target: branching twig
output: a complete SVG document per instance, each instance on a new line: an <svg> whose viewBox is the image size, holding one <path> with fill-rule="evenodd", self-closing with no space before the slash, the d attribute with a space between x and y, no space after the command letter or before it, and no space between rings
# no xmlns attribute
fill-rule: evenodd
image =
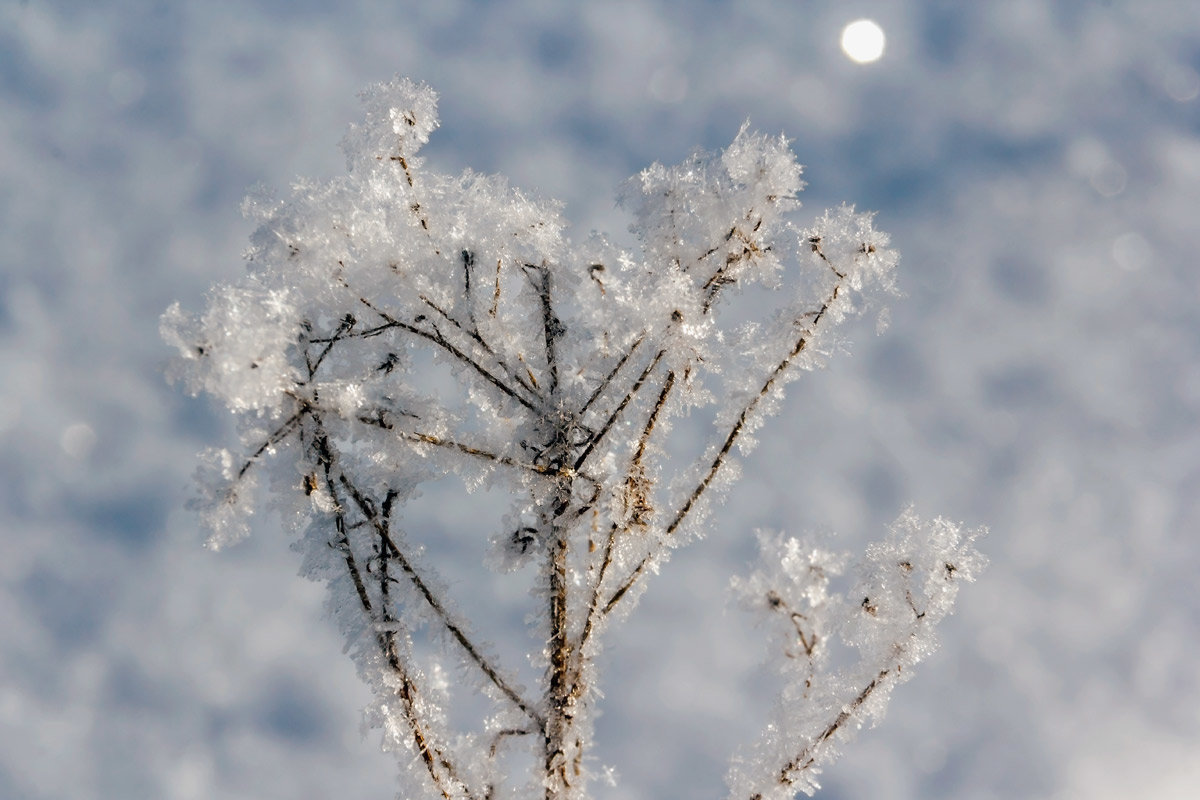
<svg viewBox="0 0 1200 800"><path fill-rule="evenodd" d="M646 380L665 354L665 350L660 350L643 370L627 393L609 415L603 424L593 437L589 440L583 450L577 457L574 463L574 469L578 471L583 467L589 457L606 435L631 401L638 395Z"/></svg>
<svg viewBox="0 0 1200 800"><path fill-rule="evenodd" d="M290 417L272 432L260 446L250 455L237 472L236 477L239 481L256 460L272 447L281 442L297 428L302 418L300 411Z"/></svg>
<svg viewBox="0 0 1200 800"><path fill-rule="evenodd" d="M663 533L668 536L673 535L708 488L724 464L729 453L744 429L748 419L762 399L769 394L779 377L805 349L831 304L838 298L841 287L840 283L833 288L830 296L813 316L811 326L805 329L786 357L773 368L758 392L741 411L730 431L714 458L704 476L666 526ZM628 578L618 589L605 605L604 610L605 615L613 608L643 574L652 557L647 556L642 559Z"/></svg>
<svg viewBox="0 0 1200 800"><path fill-rule="evenodd" d="M581 658L586 644L591 634L597 614L600 594L610 565L616 540L619 534L628 531L630 524L636 524L633 519L630 523L623 526L614 522L611 526L605 542L600 569L593 585L586 618L578 649ZM667 379L652 410L640 436L629 468L627 481L638 480L647 444L653 432L660 414L666 405L667 398L675 384L675 372L668 372ZM606 614L614 600L607 604L604 610ZM645 487L637 487L637 491L646 492Z"/></svg>
<svg viewBox="0 0 1200 800"><path fill-rule="evenodd" d="M362 336L373 336L391 328L401 329L434 343L471 368L491 384L535 414L539 414L540 410L534 402L524 397L442 336L435 328L433 332L426 331L411 324L400 321L375 306L364 298L359 298L361 302L385 320L386 324L362 332Z"/></svg>
<svg viewBox="0 0 1200 800"><path fill-rule="evenodd" d="M778 771L777 782L781 785L790 787L795 784L801 774L811 769L816 763L819 757L818 749L845 727L846 723L852 720L857 712L877 689L889 676L891 669L883 669L876 676L852 701L843 707L832 722L806 747ZM761 794L755 794L748 800L762 800Z"/></svg>
<svg viewBox="0 0 1200 800"><path fill-rule="evenodd" d="M313 446L317 462L321 469L326 487L334 503L334 518L337 535L335 546L341 552L364 615L376 625L376 640L387 665L401 683L398 692L405 718L413 737L413 745L420 757L432 782L442 796L448 800L453 797L453 784L457 784L469 797L471 793L458 775L458 770L445 753L445 748L434 744L426 727L419 717L416 685L408 669L402 661L390 625L386 624L386 616L374 607L367 591L366 584L350 543L343 504L340 500L339 484L348 487L345 477L336 470L333 450L316 414L309 410L308 417L314 424Z"/></svg>
<svg viewBox="0 0 1200 800"><path fill-rule="evenodd" d="M785 140L743 132L723 154L641 172L634 189L641 254L619 251L599 238L582 250L571 245L557 211L489 179L422 179L417 152L436 125L433 91L404 80L370 89L368 121L347 137L352 173L330 193L305 183L295 201L272 208L256 242L254 279L217 290L205 316L169 311L163 328L180 349L190 388L217 393L236 412L253 415L242 428L247 456L233 476L223 456L218 486L205 486L217 544L244 533L247 495L237 483L281 443L276 487L302 476L305 560L331 581L354 656L376 693L388 748L397 746L413 783L405 795L490 800L500 791L499 755L509 737L528 737L531 778L547 800L586 800L596 652L607 615L628 605L722 484L735 447L744 445L789 374L843 311L841 292L888 285L894 260L866 216L847 207L828 213L796 250L796 227L780 215L803 182ZM545 671L529 696L473 635L434 573L400 534L397 508L436 473L495 476L518 496L499 563L519 569L540 559L535 586L542 613ZM909 610L921 630L949 607L930 582L972 573L971 559L946 545L957 531L933 526L933 551L869 549L892 583L865 590L863 621L903 654L857 667L870 683L843 706L816 708L810 741L778 738L782 725L771 729L759 763L734 777L759 781L733 793L744 798L804 779L864 712L876 713L877 689L898 682L914 662L902 648ZM816 598L826 589L825 574L800 571L831 554L779 539L773 574L744 582L749 604L788 616L781 630L800 698L844 698L804 682L822 675L824 646L837 631ZM788 324L761 329L766 341L741 348L715 310L727 286L773 285L790 255L798 263L804 298ZM467 736L445 728L442 692L429 692L410 631L427 626L487 696L489 715ZM670 507L658 508L671 451L663 442L673 415L714 408L720 427L687 472ZM415 349L449 365L464 394L451 398L439 381L410 380L404 348ZM735 374L747 358L756 370L750 383L711 393L693 374Z"/></svg>
<svg viewBox="0 0 1200 800"><path fill-rule="evenodd" d="M528 383L520 373L514 370L501 358L476 329L472 330L464 327L437 304L422 295L421 300L464 335L470 338L481 347L510 378L518 383L528 392L533 395L537 395L535 388Z"/></svg>
<svg viewBox="0 0 1200 800"><path fill-rule="evenodd" d="M838 297L841 287L839 283L834 288L830 296L815 315L810 328L806 329L798 338L788 355L774 367L758 392L740 412L733 426L702 479L666 527L665 531L667 535L673 534L683 522L695 504L709 487L724 463L733 446L745 428L746 422L761 401L769 394L779 377L790 367L793 362L806 348L819 324L830 306Z"/></svg>
<svg viewBox="0 0 1200 800"><path fill-rule="evenodd" d="M372 501L352 484L344 474L339 476L339 481L360 511L375 529L386 550L444 627L467 655L497 689L541 728L545 725L543 718L530 703L521 697L490 663L470 640L461 624L454 620L445 606L418 572L410 560L398 547Z"/></svg>
<svg viewBox="0 0 1200 800"><path fill-rule="evenodd" d="M590 396L577 413L578 418L582 418L601 394L606 390L622 367L637 350L646 338L646 333L642 332L637 338L632 345L621 357L606 376L597 385Z"/></svg>
<svg viewBox="0 0 1200 800"><path fill-rule="evenodd" d="M313 379L317 370L337 342L355 326L356 320L352 314L346 314L342 319L338 327L330 337L322 339L309 339L310 343L326 343L325 347L315 360L310 360L307 351L305 355L309 382Z"/></svg>

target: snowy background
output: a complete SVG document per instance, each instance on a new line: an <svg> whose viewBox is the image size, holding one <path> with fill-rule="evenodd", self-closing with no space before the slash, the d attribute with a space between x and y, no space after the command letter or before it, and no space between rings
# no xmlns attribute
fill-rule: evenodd
<svg viewBox="0 0 1200 800"><path fill-rule="evenodd" d="M210 555L186 503L197 449L234 442L223 413L166 385L157 318L172 300L197 310L210 283L238 277L250 227L237 210L248 187L340 173L339 138L358 114L357 90L400 72L440 91L442 124L426 152L435 170L503 172L518 186L564 201L578 232L626 229L612 198L620 182L648 164L727 144L747 116L762 131L787 133L808 170L807 213L847 200L874 211L901 253L901 288L885 334L862 322L851 334L853 352L797 382L707 539L676 555L609 650L597 756L619 772L618 788L595 787L598 798L719 797L728 754L758 731L769 694L756 667L760 635L725 605L728 578L753 556L752 527L838 530L843 546L858 547L912 500L920 511L989 526L990 570L962 593L941 652L898 692L884 725L863 735L825 776L824 798L1187 798L1200 783L1200 267L1200 13L1180 0L708 2L339 2L61 2L0 0L0 746L0 799L390 798L394 768L358 723L367 696L322 609L322 589L296 578L297 558L268 518L244 546ZM467 609L521 592L474 571L486 537L463 513L428 518L431 560L443 562ZM877 64L854 64L838 48L842 26L865 15L884 27L889 48Z"/></svg>

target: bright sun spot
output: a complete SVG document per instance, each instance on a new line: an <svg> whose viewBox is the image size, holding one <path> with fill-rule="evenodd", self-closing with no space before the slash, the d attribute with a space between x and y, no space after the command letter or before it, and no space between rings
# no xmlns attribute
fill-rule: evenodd
<svg viewBox="0 0 1200 800"><path fill-rule="evenodd" d="M841 46L846 55L852 60L858 63L867 63L876 61L882 56L885 45L885 38L883 30L876 22L866 19L859 19L848 24L843 30L841 38Z"/></svg>

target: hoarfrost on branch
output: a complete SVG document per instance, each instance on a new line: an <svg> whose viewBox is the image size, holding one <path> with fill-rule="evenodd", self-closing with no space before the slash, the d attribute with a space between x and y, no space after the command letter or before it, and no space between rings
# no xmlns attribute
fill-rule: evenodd
<svg viewBox="0 0 1200 800"><path fill-rule="evenodd" d="M641 252L622 251L598 235L572 244L557 206L536 201L492 175L432 175L417 154L437 125L435 93L427 87L400 78L365 91L366 116L344 139L349 174L327 183L299 183L289 199L252 198L245 209L259 221L243 282L213 288L204 312L189 316L174 305L163 318L164 337L180 350L171 370L191 391L212 393L239 416L241 446L205 454L199 505L216 548L244 536L262 484L299 533L304 575L328 583L333 613L376 700L367 715L398 760L404 797L487 798L541 794L547 799L584 798L595 766L589 756L598 689L595 662L609 622L628 612L672 549L701 533L713 499L728 491L755 432L779 405L784 385L822 362L840 324L892 289L896 255L869 215L841 206L802 228L792 220L804 182L787 140L742 130L723 153L694 155L676 167L653 165L627 183L623 196ZM846 595L829 589L851 560L817 545L761 533L763 567L733 584L742 604L768 622L784 683L780 704L758 742L735 757L728 781L732 798L785 798L817 788L816 775L858 727L881 716L888 694L935 645L933 626L950 611L959 580L971 579L983 564L970 534L943 520L921 521L909 510L901 515L882 543L868 549ZM491 531L492 567L508 570L536 563L534 594L541 608L531 655L542 677L532 691L478 638L434 571L404 534L401 510L425 482L451 473L514 497L503 527ZM699 410L715 422L709 442L691 465L667 458L664 440L676 419ZM450 687L414 648L413 632L425 627L474 684ZM773 299L770 313L756 323L722 324L723 300L752 287ZM482 692L492 711L471 731L452 730L446 709L449 692ZM438 363L452 370L459 390L450 398L423 374ZM859 654L849 665L828 659L829 643L840 639ZM517 751L528 753L528 776L504 773Z"/></svg>

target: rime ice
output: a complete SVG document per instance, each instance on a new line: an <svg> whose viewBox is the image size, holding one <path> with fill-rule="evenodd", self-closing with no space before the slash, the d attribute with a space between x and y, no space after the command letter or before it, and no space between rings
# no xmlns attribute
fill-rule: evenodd
<svg viewBox="0 0 1200 800"><path fill-rule="evenodd" d="M941 518L924 522L909 508L892 524L884 541L871 545L855 569L856 579L845 595L829 594L830 579L842 575L851 555L828 551L813 543L760 534L763 567L747 578L735 578L732 588L744 607L763 618L770 630L776 663L786 682L775 717L752 749L739 755L729 773L730 798L790 799L798 789L811 795L819 786L816 776L863 724L874 724L882 717L891 688L912 677L912 668L936 648L935 626L951 611L960 581L972 580L985 563L973 546L981 531L963 532L960 527ZM838 643L858 653L848 666L831 667L828 648Z"/></svg>
<svg viewBox="0 0 1200 800"><path fill-rule="evenodd" d="M344 139L349 174L327 183L299 183L288 199L248 199L245 210L257 219L246 280L212 290L206 311L192 317L174 305L163 318L164 337L180 351L171 374L224 402L241 420L240 454L213 450L206 459L199 505L216 546L239 539L256 504L272 502L299 531L304 574L330 585L332 611L376 700L368 715L401 765L402 797L480 798L527 796L530 783L548 799L587 797L596 681L594 660L609 620L627 613L674 547L701 533L712 500L730 488L756 431L777 407L785 384L822 362L839 324L891 289L896 256L869 216L846 206L825 213L807 228L795 222L802 172L786 140L742 130L722 153L697 153L673 168L655 164L630 180L622 195L641 249L624 252L598 237L571 243L557 205L534 201L495 176L426 172L418 151L437 127L436 96L429 88L399 79L364 92L365 117ZM734 797L784 797L815 787L815 775L853 728L880 715L888 692L933 645L932 625L949 611L958 580L971 578L981 563L967 536L943 520L925 524L906 511L884 543L866 552L852 597L830 594L828 578L844 571L848 557L781 537L762 537L766 568L735 584L742 603L767 617L788 681L777 715L760 742L737 759L729 778ZM398 512L424 481L450 474L511 492L514 502L501 530L491 531L493 566L505 570L536 561L541 686L522 687L464 620L434 570L406 540ZM714 420L710 440L693 464L667 463L663 442L675 419L697 410ZM446 694L465 689L446 676L468 676L493 707L476 731L449 728ZM756 324L723 324L722 300L753 285L772 292L776 306ZM455 671L418 659L410 634L421 625L435 633ZM859 665L830 673L824 654L836 636L861 652ZM498 755L527 752L530 776L501 774ZM431 366L450 371L456 386L450 393L428 374Z"/></svg>

